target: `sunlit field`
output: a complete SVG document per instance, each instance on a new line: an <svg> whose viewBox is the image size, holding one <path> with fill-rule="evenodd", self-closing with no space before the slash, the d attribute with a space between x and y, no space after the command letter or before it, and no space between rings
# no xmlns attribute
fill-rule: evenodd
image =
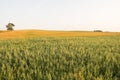
<svg viewBox="0 0 120 80"><path fill-rule="evenodd" d="M46 37L71 37L86 36L113 36L120 35L120 33L116 32L94 32L90 31L92 32L89 32L85 31L87 32L83 31L53 31L39 30L18 30L14 31L0 31L0 39L9 38L22 38L37 37L43 37L41 36Z"/></svg>
<svg viewBox="0 0 120 80"><path fill-rule="evenodd" d="M21 31L1 31L0 34L0 80L120 80L120 33L104 32L79 32L71 31L73 32L55 31L46 31L32 30L26 31L28 30L23 30Z"/></svg>

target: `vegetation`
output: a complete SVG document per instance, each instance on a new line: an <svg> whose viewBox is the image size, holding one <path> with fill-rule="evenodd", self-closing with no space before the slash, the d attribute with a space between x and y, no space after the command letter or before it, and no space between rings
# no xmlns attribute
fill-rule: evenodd
<svg viewBox="0 0 120 80"><path fill-rule="evenodd" d="M94 30L94 32L104 32L101 30Z"/></svg>
<svg viewBox="0 0 120 80"><path fill-rule="evenodd" d="M57 37L76 37L80 36L78 37L85 36L113 36L120 35L120 32L101 32L103 33L99 32L81 32L75 31L77 32L73 31L75 32L71 31L52 31L38 30L16 30L14 31L6 31L8 32L5 31L1 32L0 35L0 39L4 39L8 38L6 39L11 38L9 39L14 38L18 38L16 39L20 38L24 38L28 37L26 38L31 37L46 37L44 36L48 37L46 36Z"/></svg>
<svg viewBox="0 0 120 80"><path fill-rule="evenodd" d="M16 26L12 23L8 23L6 26L7 30L11 30L10 31L14 30L13 27Z"/></svg>
<svg viewBox="0 0 120 80"><path fill-rule="evenodd" d="M18 39L0 40L0 80L119 80L120 78L120 36L104 36L98 37L92 36L94 37L42 37L36 38L22 39Z"/></svg>

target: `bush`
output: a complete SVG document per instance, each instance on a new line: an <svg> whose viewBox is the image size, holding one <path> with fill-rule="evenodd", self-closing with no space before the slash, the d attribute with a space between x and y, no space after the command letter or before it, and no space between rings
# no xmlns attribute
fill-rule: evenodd
<svg viewBox="0 0 120 80"><path fill-rule="evenodd" d="M104 32L101 30L94 30L94 32Z"/></svg>

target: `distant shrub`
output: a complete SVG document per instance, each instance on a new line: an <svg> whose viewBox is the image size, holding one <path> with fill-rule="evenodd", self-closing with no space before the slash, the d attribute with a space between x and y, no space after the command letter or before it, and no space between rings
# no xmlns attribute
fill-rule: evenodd
<svg viewBox="0 0 120 80"><path fill-rule="evenodd" d="M101 30L94 30L94 32L104 32Z"/></svg>

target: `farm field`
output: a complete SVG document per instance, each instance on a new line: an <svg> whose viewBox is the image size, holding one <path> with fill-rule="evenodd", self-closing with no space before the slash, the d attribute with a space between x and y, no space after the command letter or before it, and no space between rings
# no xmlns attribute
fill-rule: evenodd
<svg viewBox="0 0 120 80"><path fill-rule="evenodd" d="M92 32L88 31L54 31L40 30L17 30L13 31L0 31L0 39L4 39L15 38L23 38L38 37L72 37L87 36L113 36L120 35L120 32L94 32L90 31Z"/></svg>
<svg viewBox="0 0 120 80"><path fill-rule="evenodd" d="M58 31L60 32L54 31L33 31L35 30L28 31L23 30L23 31L2 32L0 32L0 80L120 80L120 33L104 32L68 32Z"/></svg>

